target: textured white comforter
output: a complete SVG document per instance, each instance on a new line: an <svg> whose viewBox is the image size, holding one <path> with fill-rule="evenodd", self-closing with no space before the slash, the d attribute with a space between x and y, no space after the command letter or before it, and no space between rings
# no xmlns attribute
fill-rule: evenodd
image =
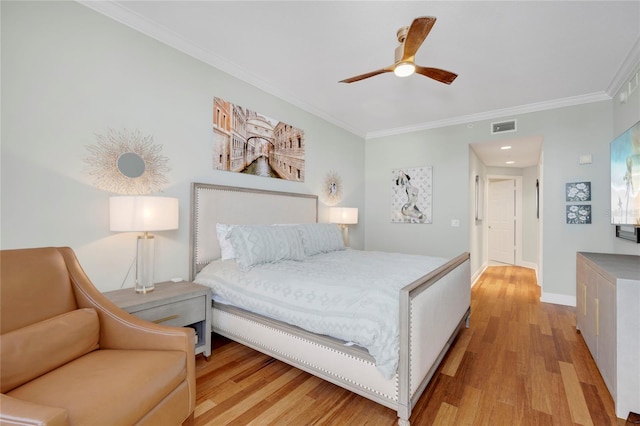
<svg viewBox="0 0 640 426"><path fill-rule="evenodd" d="M365 347L376 361L376 366L386 378L390 378L396 373L399 355L399 290L447 261L447 259L405 254L362 251L349 249L306 257L304 261L287 260L255 266L248 272L240 272L234 260L212 262L197 275L195 282L211 287L215 297L240 308L294 325L315 333L327 335Z"/></svg>

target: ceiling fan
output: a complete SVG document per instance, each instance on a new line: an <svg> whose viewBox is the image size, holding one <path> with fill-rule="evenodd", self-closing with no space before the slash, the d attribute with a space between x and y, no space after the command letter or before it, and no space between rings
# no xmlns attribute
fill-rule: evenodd
<svg viewBox="0 0 640 426"><path fill-rule="evenodd" d="M403 77L416 73L446 84L450 84L456 79L457 74L444 70L436 68L423 67L415 64L415 54L422 44L428 35L436 21L435 17L426 16L416 18L409 27L401 27L397 32L397 37L400 44L395 50L395 63L390 66L374 71L349 78L339 81L342 83L351 83L384 73L393 72L396 76Z"/></svg>

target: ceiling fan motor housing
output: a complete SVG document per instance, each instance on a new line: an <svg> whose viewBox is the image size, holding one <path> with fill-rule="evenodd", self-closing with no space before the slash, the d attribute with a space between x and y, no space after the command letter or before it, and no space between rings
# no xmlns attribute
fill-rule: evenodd
<svg viewBox="0 0 640 426"><path fill-rule="evenodd" d="M400 28L399 28L397 32L397 36L398 42L402 43L405 41L409 28L409 26L404 26Z"/></svg>
<svg viewBox="0 0 640 426"><path fill-rule="evenodd" d="M395 53L394 57L395 57L394 63L397 63L401 61L403 57L404 53L404 44L399 44L395 49Z"/></svg>

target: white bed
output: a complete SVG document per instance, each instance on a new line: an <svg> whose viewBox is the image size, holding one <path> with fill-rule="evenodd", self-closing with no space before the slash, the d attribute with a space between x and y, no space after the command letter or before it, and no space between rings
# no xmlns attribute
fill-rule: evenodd
<svg viewBox="0 0 640 426"><path fill-rule="evenodd" d="M468 252L450 260L438 261L439 266L424 276L400 286L397 329L399 333L399 354L396 373L387 378L377 367L374 359L367 350L356 345L346 346L343 340L309 332L299 327L220 303L213 303L212 331L260 351L397 411L400 424L409 424L411 411L461 327L468 322L470 310L470 273ZM216 236L216 224L293 224L316 223L318 198L313 195L267 191L194 183L192 189L191 280L210 263L220 258L220 248Z"/></svg>

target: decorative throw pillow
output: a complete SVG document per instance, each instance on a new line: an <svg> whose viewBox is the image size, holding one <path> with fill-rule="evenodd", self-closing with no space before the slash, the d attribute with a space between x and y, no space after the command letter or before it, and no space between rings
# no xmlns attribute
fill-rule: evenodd
<svg viewBox="0 0 640 426"><path fill-rule="evenodd" d="M216 229L217 239L220 247L221 255L221 260L229 260L235 258L235 254L230 239L230 232L236 225L221 224L216 224Z"/></svg>
<svg viewBox="0 0 640 426"><path fill-rule="evenodd" d="M301 236L306 256L310 256L321 253L341 250L345 250L344 242L341 230L337 224L323 223L315 223L311 224L306 224L296 225Z"/></svg>
<svg viewBox="0 0 640 426"><path fill-rule="evenodd" d="M284 226L253 225L249 226L236 226L231 229L230 234L230 239L235 255L236 260L240 269L245 271L258 264L277 262L283 260L301 260L305 257L305 253L300 236L295 226Z"/></svg>

